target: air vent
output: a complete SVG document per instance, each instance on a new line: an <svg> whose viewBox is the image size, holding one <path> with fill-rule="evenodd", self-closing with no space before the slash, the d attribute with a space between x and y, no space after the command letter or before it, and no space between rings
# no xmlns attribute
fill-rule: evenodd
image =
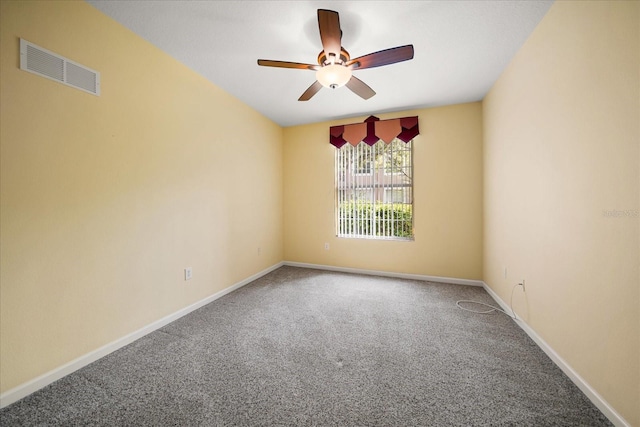
<svg viewBox="0 0 640 427"><path fill-rule="evenodd" d="M29 42L20 38L20 68L24 70L84 91L99 96L100 94L100 73Z"/></svg>

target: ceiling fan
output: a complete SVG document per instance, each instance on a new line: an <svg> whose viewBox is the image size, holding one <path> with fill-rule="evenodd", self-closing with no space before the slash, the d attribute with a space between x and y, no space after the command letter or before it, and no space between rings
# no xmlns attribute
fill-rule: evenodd
<svg viewBox="0 0 640 427"><path fill-rule="evenodd" d="M340 25L338 12L324 9L317 9L320 36L323 48L317 59L318 65L293 62L259 59L257 65L275 67L312 70L316 71L316 81L300 96L299 101L307 101L317 93L323 86L334 89L345 85L353 92L366 100L375 95L375 91L362 81L352 75L352 71L383 66L412 59L414 55L413 45L405 45L379 51L352 59L349 54L341 45L342 32Z"/></svg>

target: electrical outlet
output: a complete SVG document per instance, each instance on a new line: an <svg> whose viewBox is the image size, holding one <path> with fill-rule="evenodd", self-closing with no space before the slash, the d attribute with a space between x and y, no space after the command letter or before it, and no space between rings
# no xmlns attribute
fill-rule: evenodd
<svg viewBox="0 0 640 427"><path fill-rule="evenodd" d="M325 243L324 245L324 249L327 250L331 249L330 248L330 244L329 243Z"/></svg>
<svg viewBox="0 0 640 427"><path fill-rule="evenodd" d="M507 279L507 267L503 267L503 273L504 279Z"/></svg>
<svg viewBox="0 0 640 427"><path fill-rule="evenodd" d="M261 249L259 246L257 249L257 254L260 255L261 253Z"/></svg>
<svg viewBox="0 0 640 427"><path fill-rule="evenodd" d="M525 284L525 279L522 279L520 283L519 284L521 287L522 285L523 291L527 292L526 291Z"/></svg>
<svg viewBox="0 0 640 427"><path fill-rule="evenodd" d="M192 279L193 274L192 267L188 267L184 269L185 281Z"/></svg>

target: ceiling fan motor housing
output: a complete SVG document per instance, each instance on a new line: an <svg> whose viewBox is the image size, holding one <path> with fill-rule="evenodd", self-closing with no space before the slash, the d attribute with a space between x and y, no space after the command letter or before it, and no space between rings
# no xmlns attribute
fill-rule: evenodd
<svg viewBox="0 0 640 427"><path fill-rule="evenodd" d="M343 48L341 48L340 57L333 61L336 64L346 64L350 60L350 56L348 52ZM323 49L318 56L318 65L324 66L332 63Z"/></svg>

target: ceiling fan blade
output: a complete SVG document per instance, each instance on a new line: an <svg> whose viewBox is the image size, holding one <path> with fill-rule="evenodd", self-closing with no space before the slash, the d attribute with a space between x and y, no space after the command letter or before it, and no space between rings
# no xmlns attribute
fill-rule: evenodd
<svg viewBox="0 0 640 427"><path fill-rule="evenodd" d="M315 81L300 97L297 101L307 101L315 95L323 86L317 81Z"/></svg>
<svg viewBox="0 0 640 427"><path fill-rule="evenodd" d="M258 59L257 63L261 66L277 67L281 68L304 69L317 70L321 67L319 65L307 64L294 62L282 61L270 60Z"/></svg>
<svg viewBox="0 0 640 427"><path fill-rule="evenodd" d="M405 45L376 52L353 59L346 63L347 66L354 65L354 68L359 70L362 69L377 67L387 65L412 59L414 56L414 52L413 45Z"/></svg>
<svg viewBox="0 0 640 427"><path fill-rule="evenodd" d="M346 85L350 90L359 96L366 100L370 98L377 93L366 84L362 81L354 76L352 76Z"/></svg>
<svg viewBox="0 0 640 427"><path fill-rule="evenodd" d="M330 54L334 54L337 60L340 58L341 46L341 38L342 32L340 28L339 16L338 12L322 9L318 9L318 21L320 36L324 51L328 58Z"/></svg>

